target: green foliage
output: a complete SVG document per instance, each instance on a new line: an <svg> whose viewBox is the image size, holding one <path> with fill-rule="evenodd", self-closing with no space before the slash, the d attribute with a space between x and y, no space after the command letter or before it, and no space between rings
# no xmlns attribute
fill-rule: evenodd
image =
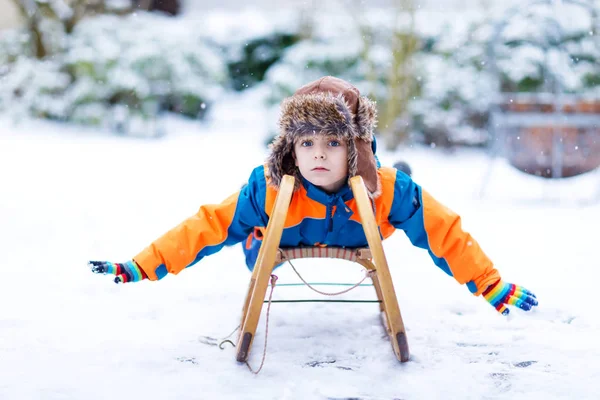
<svg viewBox="0 0 600 400"><path fill-rule="evenodd" d="M590 73L586 74L583 78L583 81L586 87L592 88L593 87L600 86L600 72L596 73Z"/></svg>
<svg viewBox="0 0 600 400"><path fill-rule="evenodd" d="M169 110L191 118L203 118L208 107L205 101L200 97L192 93L180 93L176 96L173 96L169 98L166 106Z"/></svg>
<svg viewBox="0 0 600 400"><path fill-rule="evenodd" d="M300 40L299 34L275 33L268 36L255 38L244 45L239 58L228 63L228 69L232 87L236 90L240 91L255 85L257 83L263 81L267 69L280 60L285 49L296 43Z"/></svg>
<svg viewBox="0 0 600 400"><path fill-rule="evenodd" d="M535 92L542 88L544 81L542 78L527 76L519 81L516 85L516 91L521 92Z"/></svg>

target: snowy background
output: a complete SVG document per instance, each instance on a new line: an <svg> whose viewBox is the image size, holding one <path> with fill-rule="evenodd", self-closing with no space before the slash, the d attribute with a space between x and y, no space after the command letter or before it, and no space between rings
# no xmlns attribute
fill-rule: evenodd
<svg viewBox="0 0 600 400"><path fill-rule="evenodd" d="M301 10L242 8L235 10L203 10L192 2L188 11L175 17L138 11L122 16L106 14L81 20L69 34L57 16L41 20L39 28L47 55L42 59L36 58L31 48L27 31L17 29L0 31L0 111L17 120L33 117L100 127L132 135L159 136L167 133L153 124L155 117L172 112L202 121L227 91L242 91L260 84L268 88L264 97L257 99L273 113L265 133L274 134L278 103L298 87L323 75L333 75L346 79L379 102L382 130L394 127L412 140L441 146L457 144L485 145L490 139L486 126L491 105L498 101L500 88L510 93L563 91L593 98L600 96L600 12L600 0L587 0L587 9L560 1L524 9L509 21L495 41L494 29L502 23L512 2L493 4L479 2L468 8L453 8L452 4L443 2L435 6L415 4L413 25L409 14L392 9L369 7L361 1L332 0L318 4L306 3ZM401 79L402 107L396 119L388 117L387 99L392 102L391 84ZM411 64L396 66L393 79L394 47L397 53L406 52ZM416 42L412 53L397 42Z"/></svg>
<svg viewBox="0 0 600 400"><path fill-rule="evenodd" d="M197 211L200 205L219 202L239 188L266 156L265 143L274 132L278 102L299 85L329 72L351 80L364 91L385 89L385 81L366 82L360 55L360 31L353 30L350 15L321 14L313 38L280 47L302 29L298 14L261 12L256 9L209 13L191 1L186 13L174 18L140 12L126 17L102 16L81 23L67 38L48 27L54 54L41 61L31 56L22 30L0 31L0 382L0 400L131 399L597 399L600 377L600 317L595 300L600 272L597 254L600 186L600 170L566 180L548 181L525 175L477 147L441 149L442 143L424 146L427 128L444 129L451 139L479 144L488 139L486 127L472 125L473 116L486 113L498 89L483 57L491 26L506 8L478 1L470 10L452 8L449 1L417 10L416 33L427 45L414 58L420 90L408 107L416 125L411 139L392 151L381 144L377 153L384 166L403 159L411 164L414 180L463 217L463 224L493 260L505 280L525 286L537 295L541 305L529 314L515 309L507 319L434 266L426 252L413 247L400 231L384 242L411 350L411 361L402 365L396 360L375 304L274 304L271 309L266 364L257 377L235 361L235 348L213 346L237 327L250 276L239 246L227 248L179 274L156 282L115 285L110 277L93 275L86 266L88 260L126 261L167 230ZM559 53L546 67L572 93L598 98L600 43L590 30L590 19L563 7L559 23L571 35L567 52ZM549 32L543 12L511 24L498 50L499 67L512 91L546 85L541 48L518 41ZM361 267L338 260L294 262L308 281L356 283L363 277ZM387 13L374 9L363 16L375 39L368 58L382 77L391 59L384 38L393 21ZM304 287L277 287L274 299L321 299ZM263 313L249 361L257 369L265 340L265 319ZM260 80L243 66L276 58ZM375 299L373 287L360 287L341 299ZM300 282L290 267L278 271L279 283Z"/></svg>
<svg viewBox="0 0 600 400"><path fill-rule="evenodd" d="M227 248L178 275L159 281L115 286L110 277L91 274L85 264L89 259L127 260L162 233L196 211L200 204L218 202L243 184L252 167L262 162L265 152L260 140L266 120L249 92L229 97L204 126L174 117L163 121L170 134L159 140L120 138L103 131L74 128L55 123L27 121L16 127L4 119L0 125L0 209L2 254L0 289L0 398L5 399L208 399L219 398L298 399L310 398L415 399L453 398L470 399L596 399L600 373L600 317L594 300L600 275L596 251L600 205L586 204L600 180L598 173L554 184L521 174L498 160L484 199L476 196L489 159L480 152L466 150L444 155L422 147L405 147L394 153L380 152L381 163L388 165L401 158L412 163L415 180L463 217L464 227L476 237L507 280L529 287L540 298L539 308L527 314L514 309L509 319L501 317L482 298L476 298L433 265L425 251L413 248L401 232L384 242L407 332L412 356L410 363L399 365L381 326L376 304L278 304L272 305L266 365L257 377L235 361L235 350L207 345L204 336L223 338L237 326L249 276L239 247ZM360 266L343 262L299 262L295 264L310 281L357 282L362 275ZM275 288L276 299L316 298L305 288ZM256 368L260 362L265 331L263 315L249 361ZM349 293L343 298L374 299L374 290L368 286ZM280 284L299 281L290 267L279 269Z"/></svg>

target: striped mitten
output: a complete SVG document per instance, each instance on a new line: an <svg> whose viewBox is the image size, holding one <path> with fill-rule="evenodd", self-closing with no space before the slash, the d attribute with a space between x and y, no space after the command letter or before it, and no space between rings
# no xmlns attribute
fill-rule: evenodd
<svg viewBox="0 0 600 400"><path fill-rule="evenodd" d="M116 275L114 282L119 283L135 282L147 279L147 275L145 273L133 259L124 263L115 263L104 261L89 261L88 265L94 273L105 274L111 274Z"/></svg>
<svg viewBox="0 0 600 400"><path fill-rule="evenodd" d="M512 305L518 307L523 310L528 311L534 306L538 306L538 300L534 294L521 286L501 281L503 280L498 280L497 282L489 286L482 294L485 299L499 312L504 315L508 315L510 311L505 305Z"/></svg>

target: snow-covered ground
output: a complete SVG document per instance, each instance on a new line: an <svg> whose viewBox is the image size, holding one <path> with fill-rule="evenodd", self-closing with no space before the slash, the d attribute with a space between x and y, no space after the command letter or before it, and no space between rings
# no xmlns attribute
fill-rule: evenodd
<svg viewBox="0 0 600 400"><path fill-rule="evenodd" d="M234 348L210 346L204 336L222 338L237 326L249 276L239 247L227 248L177 275L159 281L115 286L110 277L93 275L85 265L88 260L124 261L205 203L219 202L240 187L253 167L264 160L265 117L251 99L233 99L220 103L212 122L204 125L176 119L165 120L168 136L155 140L128 138L97 131L43 122L25 122L16 126L4 117L0 124L0 399L318 399L322 398L411 399L597 399L600 376L600 315L596 301L600 266L597 254L600 205L584 203L600 180L598 174L552 184L524 176L498 160L484 199L476 197L489 160L482 153L466 150L447 155L430 149L404 148L393 154L380 151L381 162L390 165L400 157L411 162L415 180L440 200L463 215L463 223L495 261L505 280L526 286L538 296L541 305L530 314L514 310L509 319L499 316L482 298L476 298L433 265L425 251L413 248L401 232L384 242L405 324L412 356L406 365L397 362L382 328L376 305L323 303L275 304L271 308L266 365L257 377L236 361ZM296 262L296 266L311 281L357 282L361 277L361 267L339 261ZM315 298L306 288L276 287L274 299ZM260 362L265 331L263 314L249 362L256 368ZM343 298L374 299L372 287L353 290ZM289 266L278 270L279 283L299 281Z"/></svg>

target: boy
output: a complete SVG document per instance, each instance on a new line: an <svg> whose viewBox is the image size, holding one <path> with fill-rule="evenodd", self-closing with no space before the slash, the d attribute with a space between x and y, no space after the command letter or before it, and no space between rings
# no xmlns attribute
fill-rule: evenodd
<svg viewBox="0 0 600 400"><path fill-rule="evenodd" d="M502 314L509 314L508 304L527 310L538 304L535 295L520 286L502 281L498 272L473 238L461 229L460 217L434 199L406 174L393 168L379 167L376 159L373 132L376 122L376 105L347 82L333 77L324 77L301 88L291 97L283 101L279 123L280 132L271 146L271 152L264 166L255 168L245 186L220 204L202 206L197 213L163 235L131 260L122 264L94 260L89 263L93 272L114 274L116 283L138 281L145 279L158 280L170 273L176 274L225 246L243 242L247 266L252 270L261 244L261 232L267 225L282 177L286 174L296 177L296 185L279 247L323 246L363 247L367 245L354 198L348 183L349 178L358 175L362 176L375 208L375 217L384 240L396 229L403 229L414 245L428 250L435 264L476 295L481 295Z"/></svg>

